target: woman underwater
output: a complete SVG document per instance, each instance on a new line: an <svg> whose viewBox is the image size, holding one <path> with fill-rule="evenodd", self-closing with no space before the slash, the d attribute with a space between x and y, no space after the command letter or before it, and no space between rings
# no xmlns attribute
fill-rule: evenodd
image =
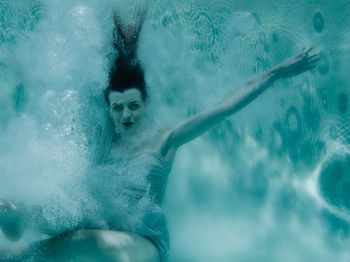
<svg viewBox="0 0 350 262"><path fill-rule="evenodd" d="M121 147L129 160L128 165L138 165L146 173L149 186L148 192L151 196L153 203L145 213L141 225L132 232L124 229L110 222L106 228L87 224L69 230L65 233L56 235L49 239L35 244L28 250L19 255L3 261L23 261L26 257L35 256L35 261L143 261L147 262L164 261L168 255L169 249L169 240L166 222L161 206L168 176L175 158L177 150L182 146L196 138L221 121L237 112L247 105L271 86L277 80L294 76L313 69L319 60L319 53L310 48L295 56L291 57L269 70L254 77L245 84L226 96L216 105L204 111L194 115L172 127L168 128L147 141L134 139L142 131L147 105L148 95L143 68L137 57L138 39L143 23L143 15L135 27L127 31L117 16L115 16L115 34L114 45L119 54L110 72L108 86L105 90L104 94L113 124L113 134L108 142L108 136L100 146L106 154L101 153L97 161L104 165L114 160L112 152ZM39 214L19 204L6 200L0 200L0 227L5 236L12 241L20 239L25 229L32 227L44 233L51 235ZM127 141L132 139L133 143L127 143L128 147L124 146Z"/></svg>

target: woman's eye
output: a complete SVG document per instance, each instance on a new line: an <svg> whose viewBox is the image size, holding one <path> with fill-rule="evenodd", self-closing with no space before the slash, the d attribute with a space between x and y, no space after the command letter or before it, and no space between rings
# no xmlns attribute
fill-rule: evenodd
<svg viewBox="0 0 350 262"><path fill-rule="evenodd" d="M129 107L130 110L136 110L140 108L140 105L136 103L132 103L134 104L130 104Z"/></svg>
<svg viewBox="0 0 350 262"><path fill-rule="evenodd" d="M113 106L113 110L115 111L119 111L118 112L122 110L122 106L118 105L114 105L116 106Z"/></svg>

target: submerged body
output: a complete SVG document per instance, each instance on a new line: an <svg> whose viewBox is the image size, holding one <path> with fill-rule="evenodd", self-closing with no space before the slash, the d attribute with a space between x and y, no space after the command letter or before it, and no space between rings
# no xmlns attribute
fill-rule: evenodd
<svg viewBox="0 0 350 262"><path fill-rule="evenodd" d="M174 126L162 131L152 139L145 141L137 141L126 147L121 146L132 137L137 136L143 129L144 114L147 110L146 96L144 91L141 87L145 85L144 79L135 82L140 76L140 68L132 68L135 79L128 77L128 84L120 80L119 75L110 78L110 86L105 93L113 126L113 135L100 145L106 153L98 157L103 172L103 166L118 164L118 160L114 158L113 151L119 151L126 155L126 165L144 174L147 186L143 188L127 188L128 193L137 203L146 193L151 200L138 224L138 227L129 230L122 220L115 219L120 211L112 208L116 195L107 195L105 199L99 199L103 194L97 190L91 189L97 200L105 200L109 198L111 205L105 205L105 210L101 210L108 225L104 228L89 222L82 224L68 232L56 235L49 239L34 245L18 260L22 261L26 256L48 261L112 261L156 261L165 260L169 252L169 238L165 219L161 206L165 191L167 179L178 148L196 138L227 117L237 112L248 104L261 94L276 81L283 78L291 77L312 69L319 60L319 54L309 49L300 54L290 58L272 69L253 78L244 85L227 95L220 103L181 122ZM29 224L25 222L31 215L31 210L23 210L14 203L0 202L0 226L6 236L10 239L15 240L20 238L24 230ZM131 69L123 61L119 61L117 73L124 73ZM40 217L30 223L42 232L47 233L46 228L37 226L43 223ZM122 89L113 89L114 85L122 85ZM117 31L123 35L119 27L117 22ZM139 25L136 31L141 30Z"/></svg>
<svg viewBox="0 0 350 262"><path fill-rule="evenodd" d="M41 224L40 228L35 225L40 232L54 236L46 240L35 243L25 251L17 254L9 254L5 261L73 261L83 259L83 261L164 261L169 253L169 236L165 216L161 208L167 181L171 166L158 152L145 151L131 156L127 156L123 161L115 157L113 153L105 160L104 164L96 167L95 171L87 174L87 178L92 180L88 189L91 197L98 203L104 203L99 205L100 209L97 213L104 219L102 224L95 218L91 218L88 213L85 220L74 228L64 233L60 233L53 228L42 226L48 222L43 218L24 217L31 220L36 219L35 224ZM131 225L130 220L135 219L134 208L123 207L124 202L118 202L118 198L128 198L128 203L139 209L143 209ZM113 170L118 170L119 165L126 165L126 173L119 176L118 172L109 172ZM101 183L105 178L109 179L110 188L98 188ZM14 237L13 225L8 228L8 237ZM124 180L123 175L130 177L128 183ZM141 204L145 199L149 200L145 205ZM124 186L120 187L121 180ZM147 180L135 182L143 179ZM7 228L4 224L2 228Z"/></svg>
<svg viewBox="0 0 350 262"><path fill-rule="evenodd" d="M170 163L162 157L161 153L154 151L144 151L128 157L123 161L118 160L112 156L105 161L105 168L110 169L118 165L123 162L131 172L126 172L132 183L125 182L122 184L128 188L114 188L108 191L118 191L114 196L109 192L105 197L101 196L100 189L97 189L97 194L94 198L107 204L102 212L110 229L132 231L150 241L156 246L162 259L166 258L169 253L169 239L168 230L165 217L161 207L163 200L166 186L171 167ZM117 198L128 198L128 204L132 206L131 210L125 209L126 213L121 214L123 207L113 205ZM128 221L136 218L124 219L128 216L134 216L137 211L139 211L134 209L142 209L133 226L128 226ZM98 169L99 173L108 173L103 171L104 166ZM119 212L124 218L116 216Z"/></svg>

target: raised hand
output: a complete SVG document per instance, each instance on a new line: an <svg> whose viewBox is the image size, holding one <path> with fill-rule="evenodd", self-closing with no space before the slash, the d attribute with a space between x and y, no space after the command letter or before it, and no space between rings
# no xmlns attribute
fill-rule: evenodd
<svg viewBox="0 0 350 262"><path fill-rule="evenodd" d="M301 53L294 56L288 58L278 65L273 69L277 74L278 77L282 78L286 78L295 76L299 74L310 70L314 68L320 60L320 52L316 51L315 51L313 47L311 47L302 52Z"/></svg>

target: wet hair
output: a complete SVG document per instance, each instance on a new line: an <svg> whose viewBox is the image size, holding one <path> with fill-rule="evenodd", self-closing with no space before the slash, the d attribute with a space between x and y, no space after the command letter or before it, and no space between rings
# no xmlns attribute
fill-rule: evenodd
<svg viewBox="0 0 350 262"><path fill-rule="evenodd" d="M137 57L137 52L139 35L143 24L144 17L142 15L140 21L129 37L125 35L122 24L118 16L115 14L114 20L115 24L114 35L114 46L118 54L116 59L109 73L109 80L107 88L104 91L104 96L108 105L110 105L109 94L114 91L123 92L128 89L135 88L139 90L144 101L147 99L148 94L147 94L144 71L143 67Z"/></svg>

